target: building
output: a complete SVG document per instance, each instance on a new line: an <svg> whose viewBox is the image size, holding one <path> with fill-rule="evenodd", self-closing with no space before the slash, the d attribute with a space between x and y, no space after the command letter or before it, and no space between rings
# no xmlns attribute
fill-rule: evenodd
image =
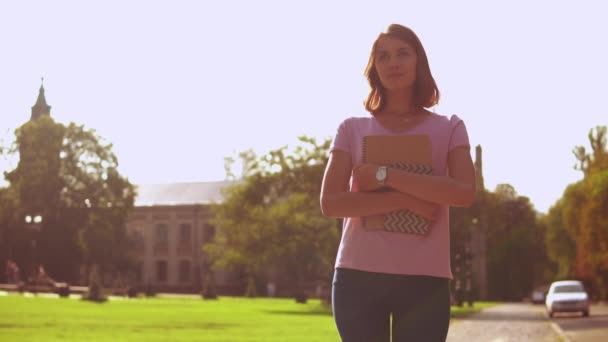
<svg viewBox="0 0 608 342"><path fill-rule="evenodd" d="M45 90L42 83L39 89L39 94L37 100L35 104L31 109L31 116L30 120L32 121L37 119L44 115L50 116L51 107L47 104L45 96Z"/></svg>
<svg viewBox="0 0 608 342"><path fill-rule="evenodd" d="M226 181L212 182L182 183L156 185L139 185L134 208L127 220L127 232L136 242L136 253L138 265L135 272L135 283L144 286L152 286L155 290L164 291L189 292L200 291L204 279L209 273L209 267L201 246L213 239L216 231L210 222L210 205L221 201L223 197L221 189L231 183ZM51 108L46 101L44 85L41 84L36 102L32 107L30 121L34 121L46 116L51 116ZM239 282L233 281L229 273L220 270L213 272L213 284L219 289L230 294ZM113 280L104 278L104 282L110 284ZM86 272L81 277L81 281L86 278Z"/></svg>
<svg viewBox="0 0 608 342"><path fill-rule="evenodd" d="M140 285L152 286L156 289L175 292L191 292L200 290L203 280L207 273L207 261L201 247L213 239L216 230L210 222L210 205L222 201L221 189L231 183L226 181L217 182L181 183L154 185L139 185L134 209L127 222L127 231L136 241L139 266L136 278ZM234 291L234 275L224 271L215 271L213 280L216 287L229 293Z"/></svg>

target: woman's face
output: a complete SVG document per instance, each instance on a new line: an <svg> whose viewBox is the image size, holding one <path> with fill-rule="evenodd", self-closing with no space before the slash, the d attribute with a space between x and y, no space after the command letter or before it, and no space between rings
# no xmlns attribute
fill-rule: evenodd
<svg viewBox="0 0 608 342"><path fill-rule="evenodd" d="M415 49L408 43L393 37L385 36L378 40L374 63L377 73L384 88L388 90L408 89L413 87L416 77L416 69L417 57Z"/></svg>

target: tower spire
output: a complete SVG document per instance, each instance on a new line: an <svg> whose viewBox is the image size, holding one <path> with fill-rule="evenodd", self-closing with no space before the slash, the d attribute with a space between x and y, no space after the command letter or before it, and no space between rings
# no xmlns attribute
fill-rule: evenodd
<svg viewBox="0 0 608 342"><path fill-rule="evenodd" d="M41 85L39 90L39 94L37 100L35 104L32 108L31 116L30 121L35 120L44 115L50 115L50 111L51 107L47 104L45 96L45 90L43 85L44 77L41 77Z"/></svg>
<svg viewBox="0 0 608 342"><path fill-rule="evenodd" d="M485 189L483 174L482 155L482 149L481 145L477 145L476 148L476 155L474 164L475 168L477 187L477 191L481 191Z"/></svg>

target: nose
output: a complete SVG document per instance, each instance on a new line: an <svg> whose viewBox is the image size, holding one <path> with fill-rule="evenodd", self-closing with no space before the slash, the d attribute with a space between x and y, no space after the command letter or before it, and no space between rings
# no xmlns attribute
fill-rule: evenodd
<svg viewBox="0 0 608 342"><path fill-rule="evenodd" d="M403 63L397 56L391 56L388 58L387 65L390 69L396 69L400 67Z"/></svg>

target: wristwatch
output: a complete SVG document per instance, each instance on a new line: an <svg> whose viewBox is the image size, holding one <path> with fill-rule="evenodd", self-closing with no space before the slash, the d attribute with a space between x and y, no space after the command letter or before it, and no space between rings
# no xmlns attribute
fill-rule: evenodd
<svg viewBox="0 0 608 342"><path fill-rule="evenodd" d="M382 186L386 185L387 176L388 172L388 167L386 166L379 166L376 172L376 179Z"/></svg>

